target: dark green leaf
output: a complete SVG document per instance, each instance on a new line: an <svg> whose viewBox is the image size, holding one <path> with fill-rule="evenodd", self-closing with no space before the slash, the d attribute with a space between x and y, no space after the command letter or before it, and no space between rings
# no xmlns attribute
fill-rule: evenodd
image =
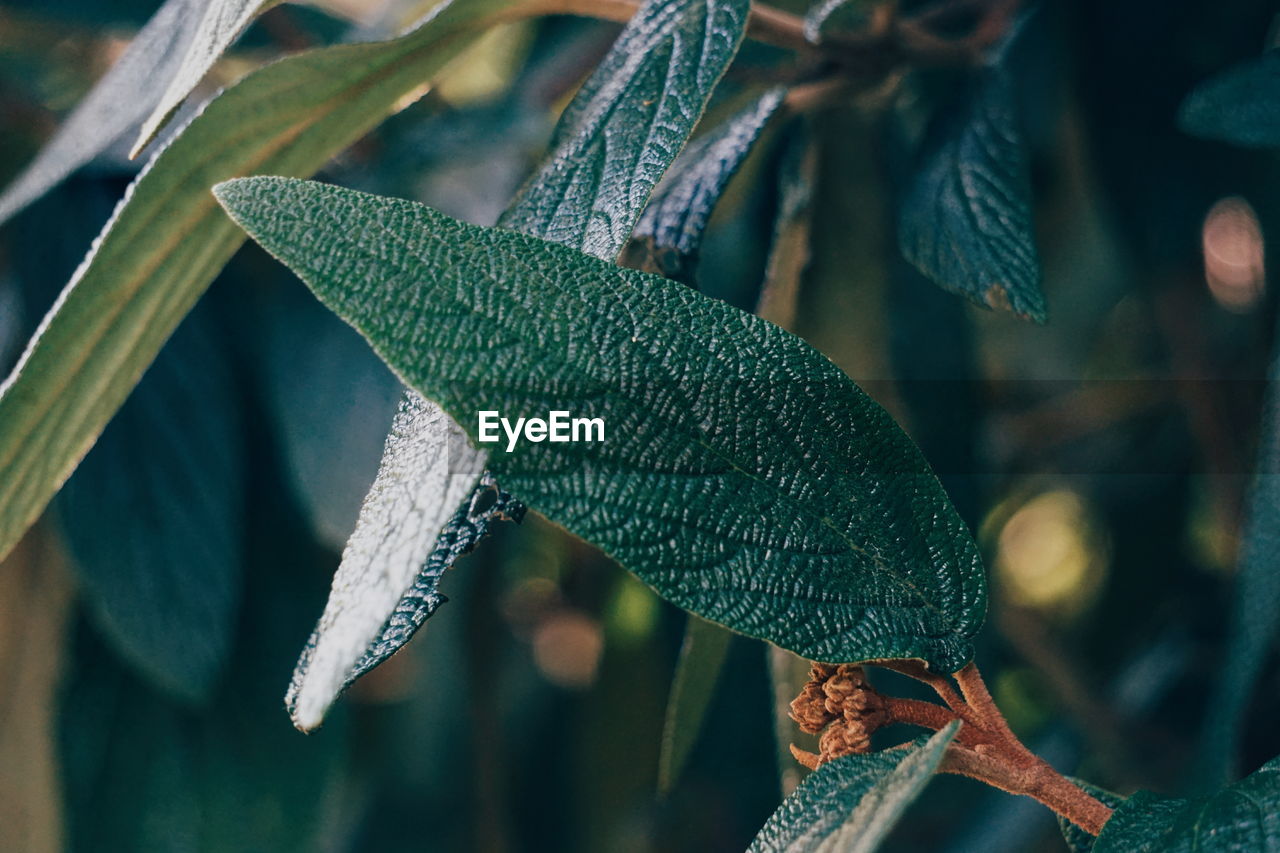
<svg viewBox="0 0 1280 853"><path fill-rule="evenodd" d="M998 64L985 68L958 101L943 108L927 134L918 164L899 203L899 243L905 256L936 283L985 307L1005 309L1042 323L1046 317L1046 306L1040 290L1041 273L1034 240L1028 158L1016 112L1012 74Z"/></svg>
<svg viewBox="0 0 1280 853"><path fill-rule="evenodd" d="M676 161L669 174L646 206L633 235L647 257L646 266L669 277L688 282L692 279L703 234L718 200L763 131L782 103L786 90L780 87L769 90L710 132L691 143Z"/></svg>
<svg viewBox="0 0 1280 853"><path fill-rule="evenodd" d="M848 755L826 763L809 776L770 818L750 847L747 853L869 853L877 848L935 773L960 724L954 722L938 732L898 748L867 754Z"/></svg>
<svg viewBox="0 0 1280 853"><path fill-rule="evenodd" d="M208 187L220 180L261 170L298 175L311 174L334 153L359 138L473 40L502 7L502 0L453 0L413 32L392 41L338 46L300 54L255 71L219 96L156 157L134 184L0 391L0 558L9 551L85 454L169 335L242 241L244 235L219 212Z"/></svg>
<svg viewBox="0 0 1280 853"><path fill-rule="evenodd" d="M680 607L814 659L833 661L918 657L940 671L956 671L968 661L985 612L985 584L977 548L918 451L889 416L830 362L799 339L767 323L661 277L622 269L563 246L514 233L465 225L421 205L304 181L261 178L226 182L215 190L225 207L261 244L288 263L328 305L355 326L408 384L439 404L476 439L478 409L498 409L506 418L543 417L552 409L605 419L606 441L574 443L528 442L490 452L489 465L503 486L552 520L599 546Z"/></svg>
<svg viewBox="0 0 1280 853"><path fill-rule="evenodd" d="M183 323L59 495L56 503L81 587L97 625L125 659L158 686L191 702L205 699L224 669L237 619L243 563L244 466L239 398L226 356L208 316L197 310Z"/></svg>
<svg viewBox="0 0 1280 853"><path fill-rule="evenodd" d="M668 700L659 763L658 787L662 793L669 792L679 779L699 737L728 652L732 634L720 626L690 614L686 622L684 638Z"/></svg>
<svg viewBox="0 0 1280 853"><path fill-rule="evenodd" d="M1189 134L1250 147L1280 147L1280 49L1274 49L1220 73L1197 86L1182 103L1178 118L1179 126Z"/></svg>
<svg viewBox="0 0 1280 853"><path fill-rule="evenodd" d="M1105 825L1093 848L1094 853L1275 853L1280 850L1280 757L1269 762L1250 776L1210 796L1190 799L1170 799L1143 791L1133 795L1120 805Z"/></svg>
<svg viewBox="0 0 1280 853"><path fill-rule="evenodd" d="M1280 394L1275 383L1280 380L1280 350L1272 366L1272 384L1262 427L1257 476L1253 486L1236 577L1229 639L1219 670L1219 679L1206 718L1201 771L1212 786L1228 780L1236 764L1242 718L1255 692L1258 677L1275 644L1280 622Z"/></svg>
<svg viewBox="0 0 1280 853"><path fill-rule="evenodd" d="M638 213L701 116L707 100L736 53L744 34L749 3L744 0L648 0L627 26L617 43L567 108L557 129L550 158L520 193L499 224L510 229L538 235L602 258L615 256L629 238Z"/></svg>
<svg viewBox="0 0 1280 853"><path fill-rule="evenodd" d="M725 4L652 0L629 23L602 64L565 110L550 160L507 210L503 220L506 227L580 248L606 260L616 257L652 190L693 129L712 90L735 53L745 24L745 4L738 0ZM437 488L428 473L441 449L463 434L435 405L411 391L405 395L378 473L334 581L334 595L297 666L287 700L296 724L305 730L316 725L340 691L408 639L444 598L434 591L441 573L482 538L495 514L475 518L467 507L497 488L478 484L484 453L468 458L474 492L460 495ZM565 158L598 157L604 180L584 180L565 172ZM379 626L406 609L416 616L388 635ZM590 216L603 216L609 227L601 231L582 227ZM704 41L717 46L703 55L688 49ZM335 646L321 635L325 631L346 638ZM503 510L518 517L523 510L512 500ZM438 526L450 518L470 521L443 529ZM390 595L396 588L405 595L398 604ZM455 452L463 456L469 451L464 442ZM423 517L431 518L434 529L423 526ZM673 74L657 74L658 63ZM368 649L355 641L363 636Z"/></svg>

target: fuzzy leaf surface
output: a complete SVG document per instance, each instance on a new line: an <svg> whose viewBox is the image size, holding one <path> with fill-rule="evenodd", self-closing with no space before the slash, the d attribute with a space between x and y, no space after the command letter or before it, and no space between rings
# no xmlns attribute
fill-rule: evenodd
<svg viewBox="0 0 1280 853"><path fill-rule="evenodd" d="M866 754L849 755L829 761L810 774L769 819L749 848L747 853L869 853L874 852L935 773L959 727L958 721L937 732L899 748Z"/></svg>
<svg viewBox="0 0 1280 853"><path fill-rule="evenodd" d="M303 181L259 177L227 182L215 190L226 209L258 242L289 265L331 308L355 327L404 381L443 408L477 441L477 410L498 408L506 418L544 417L554 409L606 420L606 439L593 442L518 442L513 452L490 444L490 468L502 485L529 505L611 555L676 604L726 626L821 661L916 657L948 673L965 665L985 612L985 581L976 545L917 449L884 411L819 352L778 327L663 278L620 268L560 245L511 232L466 225L418 204Z"/></svg>

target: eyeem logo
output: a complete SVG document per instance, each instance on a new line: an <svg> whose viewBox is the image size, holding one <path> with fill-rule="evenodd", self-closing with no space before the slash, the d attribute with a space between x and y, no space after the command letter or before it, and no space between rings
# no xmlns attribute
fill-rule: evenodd
<svg viewBox="0 0 1280 853"><path fill-rule="evenodd" d="M478 438L481 443L502 441L498 431L500 426L507 439L506 452L511 452L520 438L536 443L546 440L555 442L604 441L604 418L571 417L568 411L550 411L546 420L539 418L518 418L513 424L496 410L478 411Z"/></svg>

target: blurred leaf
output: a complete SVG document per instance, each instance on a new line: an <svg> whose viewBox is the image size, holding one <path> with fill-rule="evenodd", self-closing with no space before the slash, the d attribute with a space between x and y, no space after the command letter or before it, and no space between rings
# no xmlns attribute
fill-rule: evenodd
<svg viewBox="0 0 1280 853"><path fill-rule="evenodd" d="M811 228L813 185L817 171L817 152L811 141L807 125L798 120L789 130L778 173L778 207L763 284L756 310L758 315L789 330L794 330L797 317L799 296L803 277L811 258Z"/></svg>
<svg viewBox="0 0 1280 853"><path fill-rule="evenodd" d="M865 853L876 850L937 770L947 748L960 726L956 721L937 732L897 748L874 753L849 755L824 763L801 784L774 813L749 848L748 853Z"/></svg>
<svg viewBox="0 0 1280 853"><path fill-rule="evenodd" d="M644 268L678 280L692 282L703 233L724 190L783 101L786 89L776 86L755 99L745 108L690 144L677 160L645 208L632 236L645 255Z"/></svg>
<svg viewBox="0 0 1280 853"><path fill-rule="evenodd" d="M616 256L628 239L638 213L699 119L710 95L736 53L744 34L749 3L744 0L648 0L632 19L611 50L565 110L552 141L552 153L498 223L505 228L535 234L601 258Z"/></svg>
<svg viewBox="0 0 1280 853"><path fill-rule="evenodd" d="M139 176L0 391L0 555L5 554L41 511L97 437L179 321L242 242L243 234L222 216L208 190L217 181L259 170L306 176L366 132L467 45L501 3L497 0L455 0L410 34L388 42L344 45L303 53L257 70L215 99Z"/></svg>
<svg viewBox="0 0 1280 853"><path fill-rule="evenodd" d="M899 204L899 243L905 256L936 283L985 307L1006 309L1037 322L1045 322L1046 312L1032 219L1028 157L1016 113L1012 74L998 63L985 68L956 102L946 105L928 130L914 175L908 181Z"/></svg>
<svg viewBox="0 0 1280 853"><path fill-rule="evenodd" d="M186 45L180 64L165 76L148 81L154 87L166 86L144 123L129 155L134 158L153 140L162 126L255 17L282 0L204 0L191 9L182 23L188 27L194 25L192 35L185 37Z"/></svg>
<svg viewBox="0 0 1280 853"><path fill-rule="evenodd" d="M195 33L194 23L201 0L168 0L137 34L119 59L77 106L33 161L0 195L0 222L3 222L106 149L145 118L163 94L156 82L170 79L181 65Z"/></svg>
<svg viewBox="0 0 1280 853"><path fill-rule="evenodd" d="M1261 55L1226 70L1199 84L1182 103L1178 116L1179 127L1185 132L1193 135L1250 147L1280 147L1280 49L1272 49Z"/></svg>
<svg viewBox="0 0 1280 853"><path fill-rule="evenodd" d="M498 481L533 507L609 553L672 601L703 616L814 659L840 661L918 656L939 671L956 671L968 661L985 611L985 581L975 545L916 448L882 409L819 353L787 332L667 279L620 268L555 243L457 222L421 205L298 180L258 177L219 184L217 197L256 240L291 266L325 302L364 334L396 372L471 430L477 407L498 409L508 418L565 410L604 418L609 440L587 443L527 443L489 457Z"/></svg>
<svg viewBox="0 0 1280 853"><path fill-rule="evenodd" d="M1165 798L1145 791L1138 792L1120 804L1103 828L1093 848L1094 853L1215 853L1222 850L1235 853L1274 853L1280 850L1280 757L1269 762L1250 776L1210 796L1190 799Z"/></svg>
<svg viewBox="0 0 1280 853"><path fill-rule="evenodd" d="M1096 837L1060 815L1056 815L1059 829L1071 853L1090 853L1094 848ZM1078 779L1070 780L1110 808L1114 809L1124 802L1124 797Z"/></svg>
<svg viewBox="0 0 1280 853"><path fill-rule="evenodd" d="M1248 507L1248 517L1236 575L1229 638L1221 659L1213 701L1209 702L1202 745L1201 772L1210 787L1231 779L1237 763L1242 719L1256 691L1258 676L1274 647L1280 623L1280 392L1280 349L1272 364L1270 390L1261 431L1257 473Z"/></svg>
<svg viewBox="0 0 1280 853"><path fill-rule="evenodd" d="M869 4L864 0L822 0L811 5L804 18L803 26L805 38L810 42L817 44L822 43L830 31L841 33L861 29L867 25L870 19Z"/></svg>
<svg viewBox="0 0 1280 853"><path fill-rule="evenodd" d="M736 0L719 5L685 1L652 0L629 22L604 61L565 110L548 163L525 187L500 220L506 227L587 251L605 260L619 253L653 188L692 131L716 83L732 59L744 32L746 3ZM333 604L352 614L341 622L348 638L367 637L379 647L365 651L352 641L342 644L342 654L327 657L323 675L312 680L311 647L323 641L321 630L333 630L329 607L300 662L289 692L290 707L308 684L310 701L293 716L302 729L314 727L340 691L407 640L443 599L434 592L440 575L485 535L494 514L474 518L468 507L498 486L477 484L475 492L461 497L432 487L424 472L436 462L432 455L464 434L438 407L411 390L406 393L375 480L335 580ZM368 601L350 597L344 590L363 588L369 576L378 589L399 588L406 597L399 605L385 595ZM565 157L581 166L587 156L599 158L605 179L579 182ZM375 634L381 623L406 607L418 616L391 635ZM459 527L423 529L422 515L435 519L472 519ZM692 44L730 40L708 55L687 51ZM601 232L583 226L591 216L604 215L610 227ZM519 517L524 509L508 497L504 511ZM462 441L457 454L475 453ZM474 467L473 485L481 471ZM562 192L566 198L548 202Z"/></svg>
<svg viewBox="0 0 1280 853"><path fill-rule="evenodd" d="M678 781L702 730L727 654L732 636L730 631L691 614L686 621L683 642L667 704L659 766L658 788L663 793L669 792Z"/></svg>
<svg viewBox="0 0 1280 853"><path fill-rule="evenodd" d="M243 553L244 469L240 400L229 364L208 316L197 307L175 333L59 495L56 504L80 584L96 624L124 659L156 685L192 703L206 699L226 664L238 615Z"/></svg>
<svg viewBox="0 0 1280 853"><path fill-rule="evenodd" d="M407 398L396 416L380 470L344 553L323 613L296 666L285 701L295 724L304 731L316 727L340 692L364 672L399 647L376 648L408 637L445 599L434 591L440 576L458 555L442 550L441 538L458 526L455 517L461 504L464 525L488 523L480 509L469 513L466 501L473 501L488 452L470 447L463 432L436 406L418 398ZM407 610L407 627L398 619ZM423 553L436 557L424 562Z"/></svg>

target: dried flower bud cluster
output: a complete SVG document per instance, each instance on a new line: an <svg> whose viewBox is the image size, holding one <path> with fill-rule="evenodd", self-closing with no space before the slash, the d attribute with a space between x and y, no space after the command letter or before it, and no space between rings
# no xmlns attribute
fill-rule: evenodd
<svg viewBox="0 0 1280 853"><path fill-rule="evenodd" d="M884 698L871 687L861 666L850 664L836 665L813 663L810 672L810 679L790 706L790 715L806 733L821 734L819 742L820 753L816 755L792 746L792 752L801 763L813 769L822 763L844 755L870 752L870 735L887 722Z"/></svg>

